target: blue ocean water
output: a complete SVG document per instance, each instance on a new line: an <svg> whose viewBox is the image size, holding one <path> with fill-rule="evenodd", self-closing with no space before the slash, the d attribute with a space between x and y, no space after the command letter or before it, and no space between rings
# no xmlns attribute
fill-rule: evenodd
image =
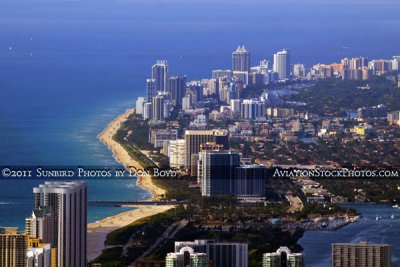
<svg viewBox="0 0 400 267"><path fill-rule="evenodd" d="M400 210L387 205L347 205L347 207L353 208L362 214L362 218L356 223L347 226L333 232L310 231L306 232L299 242L304 249L303 253L305 254L306 266L321 267L331 266L331 243L358 243L361 241L366 241L377 244L388 244L392 246L392 266L400 266L400 248L399 244L400 234ZM376 217L382 217L377 222ZM390 217L394 214L394 220Z"/></svg>
<svg viewBox="0 0 400 267"><path fill-rule="evenodd" d="M136 97L144 94L144 80L150 76L150 66L158 59L168 59L172 75L187 75L189 79L199 79L210 76L212 68L230 68L231 52L240 44L244 44L252 51L252 63L265 58L272 60L273 53L285 47L292 49L292 62L300 62L308 64L334 62L343 57L364 55L373 58L387 58L400 53L399 41L400 31L399 0L362 1L358 0L317 1L313 0L213 0L156 0L152 1L138 0L0 0L0 165L61 166L81 165L88 166L116 165L111 152L95 138L108 122L133 104ZM32 204L32 187L43 181L35 180L0 180L0 225L23 225L23 220L30 212ZM105 197L111 199L138 199L146 197L146 192L134 186L134 180L97 180L89 181L90 199ZM89 207L91 221L120 211L112 208Z"/></svg>

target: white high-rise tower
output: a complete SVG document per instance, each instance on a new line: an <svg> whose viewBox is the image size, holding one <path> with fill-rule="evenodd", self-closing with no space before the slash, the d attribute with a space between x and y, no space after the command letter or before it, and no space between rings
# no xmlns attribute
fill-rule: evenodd
<svg viewBox="0 0 400 267"><path fill-rule="evenodd" d="M274 63L273 70L279 74L279 79L282 80L289 79L290 77L290 54L288 49L284 49L283 51L277 52L274 56Z"/></svg>

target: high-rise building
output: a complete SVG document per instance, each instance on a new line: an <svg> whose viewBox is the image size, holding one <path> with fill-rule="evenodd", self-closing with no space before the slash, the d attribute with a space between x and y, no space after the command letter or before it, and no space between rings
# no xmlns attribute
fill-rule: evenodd
<svg viewBox="0 0 400 267"><path fill-rule="evenodd" d="M241 118L246 119L254 120L257 119L265 118L266 108L265 102L264 102L253 100L246 99L242 101L241 106Z"/></svg>
<svg viewBox="0 0 400 267"><path fill-rule="evenodd" d="M163 92L159 92L158 95L153 98L152 107L152 119L158 121L164 121L164 120L169 118L170 108L170 101L168 93Z"/></svg>
<svg viewBox="0 0 400 267"><path fill-rule="evenodd" d="M196 240L194 241L185 241L175 242L175 252L179 252L182 247L191 247L195 252L200 253L206 253L210 262L212 266L225 267L248 267L248 244L244 243L226 242L217 242L213 240Z"/></svg>
<svg viewBox="0 0 400 267"><path fill-rule="evenodd" d="M390 60L386 60L380 59L382 60L373 60L369 62L368 67L373 71L371 72L375 75L382 75L387 73L391 71L392 69L392 63Z"/></svg>
<svg viewBox="0 0 400 267"><path fill-rule="evenodd" d="M179 139L177 140L173 140L169 141L169 150L168 148L169 153L170 167L173 168L179 169L185 166L186 161L185 160L185 140L183 139Z"/></svg>
<svg viewBox="0 0 400 267"><path fill-rule="evenodd" d="M177 77L173 77L169 78L169 82L168 91L170 95L171 100L171 104L174 106L180 106L182 101L183 96L185 95L186 85L186 77L182 77L176 76Z"/></svg>
<svg viewBox="0 0 400 267"><path fill-rule="evenodd" d="M245 71L233 71L233 77L235 81L239 81L243 82L244 85L248 85L249 83L249 73Z"/></svg>
<svg viewBox="0 0 400 267"><path fill-rule="evenodd" d="M240 114L241 108L241 100L239 99L233 99L231 100L230 101L230 107L232 112L235 113Z"/></svg>
<svg viewBox="0 0 400 267"><path fill-rule="evenodd" d="M44 244L39 247L32 247L28 248L26 253L27 267L56 267L56 262L52 262L52 252L51 245L49 244Z"/></svg>
<svg viewBox="0 0 400 267"><path fill-rule="evenodd" d="M169 67L167 61L163 60L158 60L152 67L152 79L155 80L155 87L156 91L165 92L167 92L168 87L169 73ZM150 101L149 98L148 101Z"/></svg>
<svg viewBox="0 0 400 267"><path fill-rule="evenodd" d="M303 267L304 265L304 258L303 254L299 253L292 253L289 248L285 247L280 247L276 252L270 253L265 253L263 256L263 267Z"/></svg>
<svg viewBox="0 0 400 267"><path fill-rule="evenodd" d="M305 65L303 64L295 64L293 67L293 76L297 78L302 78L306 76L306 72Z"/></svg>
<svg viewBox="0 0 400 267"><path fill-rule="evenodd" d="M143 119L146 120L151 119L152 117L152 103L148 102L146 102L145 104L144 102L143 111Z"/></svg>
<svg viewBox="0 0 400 267"><path fill-rule="evenodd" d="M186 153L185 154L186 162L185 166L187 170L191 171L193 165L195 164L197 167L197 160L193 160L192 158L195 154L196 156L200 150L200 146L208 142L214 142L217 144L225 145L223 146L228 149L228 131L224 130L186 130L185 135L185 149ZM191 174L196 177L197 174L196 167Z"/></svg>
<svg viewBox="0 0 400 267"><path fill-rule="evenodd" d="M400 69L400 56L393 56L392 63L392 71L399 71Z"/></svg>
<svg viewBox="0 0 400 267"><path fill-rule="evenodd" d="M204 150L199 152L198 157L198 169L202 175L201 180L201 188L202 196L233 195L233 190L234 184L233 180L235 168L240 166L240 154L237 152L233 152L225 150Z"/></svg>
<svg viewBox="0 0 400 267"><path fill-rule="evenodd" d="M215 266L224 267L248 267L248 244L244 243L217 242L208 244L207 249L207 254L214 267Z"/></svg>
<svg viewBox="0 0 400 267"><path fill-rule="evenodd" d="M266 170L263 166L257 165L242 165L235 168L233 174L233 195L238 196L243 198L254 197L265 197L266 191L266 183L267 177Z"/></svg>
<svg viewBox="0 0 400 267"><path fill-rule="evenodd" d="M351 243L338 243L332 244L332 267L391 267L391 246L386 244L368 244L368 242L363 241L355 244Z"/></svg>
<svg viewBox="0 0 400 267"><path fill-rule="evenodd" d="M162 148L164 144L164 142L173 141L171 140L176 140L178 136L178 130L176 129L167 128L165 129L151 129L150 132L150 143L152 143L153 144L155 148Z"/></svg>
<svg viewBox="0 0 400 267"><path fill-rule="evenodd" d="M246 46L239 46L232 54L232 70L234 71L245 72L249 72L250 70L250 51L249 51L244 47Z"/></svg>
<svg viewBox="0 0 400 267"><path fill-rule="evenodd" d="M27 237L25 234L17 232L17 228L0 228L0 266L9 267L26 267L26 259L27 241Z"/></svg>
<svg viewBox="0 0 400 267"><path fill-rule="evenodd" d="M35 209L45 206L51 207L53 214L53 243L57 245L57 267L85 267L87 263L86 260L87 224L87 189L86 182L77 181L73 182L60 182L46 182L33 189L35 204Z"/></svg>
<svg viewBox="0 0 400 267"><path fill-rule="evenodd" d="M25 220L25 231L27 236L32 238L36 238L40 239L44 243L50 243L54 248L57 245L54 239L53 235L54 231L53 226L54 218L52 210L50 206L43 206L45 207L40 207L32 212L32 215Z"/></svg>
<svg viewBox="0 0 400 267"><path fill-rule="evenodd" d="M288 49L284 49L283 51L277 52L274 56L274 63L273 70L279 74L279 79L282 80L286 80L290 78L290 54Z"/></svg>
<svg viewBox="0 0 400 267"><path fill-rule="evenodd" d="M144 103L145 105L146 101L144 97L139 97L137 101L136 102L136 111L135 109L136 114L138 114L143 115Z"/></svg>
<svg viewBox="0 0 400 267"><path fill-rule="evenodd" d="M154 79L147 79L146 82L147 102L149 102L151 103L153 98L156 96L158 91L157 92L156 85L156 80Z"/></svg>
<svg viewBox="0 0 400 267"><path fill-rule="evenodd" d="M178 251L180 252L169 253L167 254L166 259L166 267L207 267L208 265L208 258L207 254L195 252L192 248L188 247L183 247Z"/></svg>
<svg viewBox="0 0 400 267"><path fill-rule="evenodd" d="M230 79L232 78L232 70L212 70L212 79L218 80L220 78L225 78L223 77Z"/></svg>

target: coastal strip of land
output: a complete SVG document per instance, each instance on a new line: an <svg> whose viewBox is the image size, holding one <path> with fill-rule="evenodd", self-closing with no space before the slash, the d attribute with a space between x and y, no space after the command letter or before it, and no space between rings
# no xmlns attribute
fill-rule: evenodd
<svg viewBox="0 0 400 267"><path fill-rule="evenodd" d="M173 205L134 205L132 210L113 216L109 217L97 222L88 224L88 260L93 260L100 255L105 248L105 242L108 234L118 229L126 226L138 220L164 212L174 207ZM98 137L113 153L114 156L117 161L124 165L125 169L134 168L138 170L143 169L140 163L130 156L123 146L114 140L114 136L123 124L135 111L134 109L128 109L127 111L119 116L108 125ZM155 200L161 195L165 194L165 190L158 187L154 184L150 175L136 177L138 178L138 186L150 192L152 196L151 200Z"/></svg>
<svg viewBox="0 0 400 267"><path fill-rule="evenodd" d="M105 241L108 234L113 231L128 225L140 219L158 214L167 211L175 206L163 205L158 206L152 205L148 206L142 205L136 205L134 206L130 206L136 208L114 216L109 217L97 222L88 224L88 232L87 241L88 245L87 252L87 257L89 261L93 260L100 255L105 248Z"/></svg>
<svg viewBox="0 0 400 267"><path fill-rule="evenodd" d="M115 141L113 137L117 132L121 126L135 111L134 109L128 109L127 111L119 116L108 125L98 137L113 153L116 160L122 164L128 169L133 167L138 170L144 169L139 162L132 158L122 145ZM161 195L165 195L165 190L156 186L152 181L151 175L145 175L143 176L138 176L138 186L144 189L149 191L152 195L152 199L157 199Z"/></svg>

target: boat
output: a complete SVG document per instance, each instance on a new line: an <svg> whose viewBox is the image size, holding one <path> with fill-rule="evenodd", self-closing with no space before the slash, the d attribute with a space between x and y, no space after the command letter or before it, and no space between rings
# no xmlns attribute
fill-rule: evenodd
<svg viewBox="0 0 400 267"><path fill-rule="evenodd" d="M376 216L376 221L379 221L380 217L378 216Z"/></svg>
<svg viewBox="0 0 400 267"><path fill-rule="evenodd" d="M395 208L400 208L400 206L397 204L396 204L391 207Z"/></svg>
<svg viewBox="0 0 400 267"><path fill-rule="evenodd" d="M395 217L393 213L390 217L392 219L396 218Z"/></svg>

